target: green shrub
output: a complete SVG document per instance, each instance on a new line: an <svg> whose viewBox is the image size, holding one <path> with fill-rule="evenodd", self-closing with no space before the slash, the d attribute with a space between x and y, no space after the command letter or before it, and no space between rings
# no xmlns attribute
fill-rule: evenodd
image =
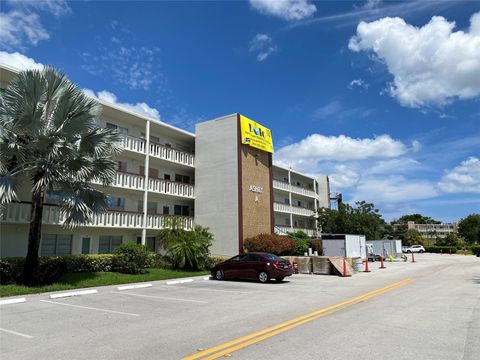
<svg viewBox="0 0 480 360"><path fill-rule="evenodd" d="M477 255L475 256L480 257L480 245L473 245L469 247L473 254L473 255Z"/></svg>
<svg viewBox="0 0 480 360"><path fill-rule="evenodd" d="M295 248L295 241L287 236L283 236L275 234L260 234L250 238L245 239L244 244L244 248L249 252L265 252L272 253L278 255L288 255L293 253Z"/></svg>
<svg viewBox="0 0 480 360"><path fill-rule="evenodd" d="M207 228L196 225L193 231L187 231L180 227L174 220L167 228L161 230L158 237L161 245L167 252L165 259L172 264L173 268L178 269L195 270L199 270L207 268L209 259L209 249L213 240L213 236Z"/></svg>
<svg viewBox="0 0 480 360"><path fill-rule="evenodd" d="M305 232L301 231L298 231L289 233L287 234L294 239L296 240L301 239L309 239L310 237Z"/></svg>
<svg viewBox="0 0 480 360"><path fill-rule="evenodd" d="M18 283L20 279L23 271L24 262L25 258L17 257L15 258L0 258L0 284L13 284Z"/></svg>
<svg viewBox="0 0 480 360"><path fill-rule="evenodd" d="M134 274L138 274L145 273L147 268L149 264L149 251L147 247L143 245L138 244L131 242L127 242L129 243L124 243L115 248L114 253L112 265L114 270L124 273Z"/></svg>
<svg viewBox="0 0 480 360"><path fill-rule="evenodd" d="M62 256L66 262L67 272L71 273L74 272L107 272L112 270L112 266L113 260L114 255L110 254L88 254L84 255L74 255Z"/></svg>
<svg viewBox="0 0 480 360"><path fill-rule="evenodd" d="M172 265L164 255L159 254L150 252L149 255L149 262L148 266L151 268L165 269L172 268Z"/></svg>
<svg viewBox="0 0 480 360"><path fill-rule="evenodd" d="M294 255L304 255L304 253L308 252L309 244L308 240L304 239L297 239L295 240L294 251Z"/></svg>
<svg viewBox="0 0 480 360"><path fill-rule="evenodd" d="M423 246L425 247L425 251L429 253L439 253L450 254L448 253L455 254L457 250L457 249L455 246Z"/></svg>
<svg viewBox="0 0 480 360"><path fill-rule="evenodd" d="M229 259L229 257L221 256L209 256L205 265L205 268L208 270L212 268L219 263L220 263Z"/></svg>

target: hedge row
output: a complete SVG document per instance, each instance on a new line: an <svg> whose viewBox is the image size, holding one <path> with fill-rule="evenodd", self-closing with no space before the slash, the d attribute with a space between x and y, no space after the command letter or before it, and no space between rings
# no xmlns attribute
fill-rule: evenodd
<svg viewBox="0 0 480 360"><path fill-rule="evenodd" d="M142 255L140 262L132 258L131 251L126 250L116 254L99 254L77 255L57 256L39 257L39 268L37 279L37 284L50 284L59 281L62 276L66 273L83 272L102 272L117 271L131 273L143 272L147 268L157 268L170 269L172 266L163 255L149 252L145 263ZM21 283L22 276L25 258L21 257L14 258L0 258L0 284L10 284ZM210 257L207 261L206 268L208 269L220 262L225 261L228 257Z"/></svg>
<svg viewBox="0 0 480 360"><path fill-rule="evenodd" d="M278 255L286 255L293 254L295 250L295 241L287 236L283 236L275 234L259 234L259 235L245 239L244 244L244 248L249 252L267 252L272 253Z"/></svg>
<svg viewBox="0 0 480 360"><path fill-rule="evenodd" d="M472 253L478 257L480 257L480 245L473 245L471 246L470 247L470 251L471 249Z"/></svg>
<svg viewBox="0 0 480 360"><path fill-rule="evenodd" d="M429 253L441 253L450 254L448 253L454 254L457 252L457 248L454 246L425 246L425 251Z"/></svg>

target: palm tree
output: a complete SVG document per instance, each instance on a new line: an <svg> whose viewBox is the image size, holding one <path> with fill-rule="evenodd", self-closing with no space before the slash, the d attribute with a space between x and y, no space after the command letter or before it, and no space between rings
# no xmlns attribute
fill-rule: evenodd
<svg viewBox="0 0 480 360"><path fill-rule="evenodd" d="M105 186L112 182L115 176L116 164L112 159L112 155L120 151L120 135L114 131L98 127L98 120L101 113L101 106L96 100L87 96L62 74L50 67L46 67L42 70L29 70L18 73L0 97L0 204L6 204L20 200L18 194L19 186L27 182L31 183L31 212L27 255L25 260L23 280L25 284L33 284L38 270L38 254L41 235L42 217L45 196L48 191L58 194L60 210L64 219L63 227L72 228L92 220L92 216L107 211L107 196L92 186L90 182L95 181Z"/></svg>

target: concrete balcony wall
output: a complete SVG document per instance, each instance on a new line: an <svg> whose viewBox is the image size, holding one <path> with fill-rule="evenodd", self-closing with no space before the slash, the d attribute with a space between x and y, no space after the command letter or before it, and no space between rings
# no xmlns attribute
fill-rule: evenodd
<svg viewBox="0 0 480 360"><path fill-rule="evenodd" d="M315 211L307 208L299 207L282 203L274 202L274 211L279 212L287 213L291 213L297 215L310 217L315 215Z"/></svg>
<svg viewBox="0 0 480 360"><path fill-rule="evenodd" d="M92 222L84 225L88 227L108 227L134 229L142 229L143 225L143 214L139 212L121 211L110 211L93 217ZM30 221L30 212L31 204L27 203L13 203L6 206L0 215L1 222L8 223L28 224ZM50 225L62 225L65 217L61 214L60 207L51 205L45 205L43 211L43 224ZM147 214L147 229L160 229L164 228L166 219L172 217L172 215L167 215ZM180 216L184 224L185 229L189 230L193 228L193 218Z"/></svg>

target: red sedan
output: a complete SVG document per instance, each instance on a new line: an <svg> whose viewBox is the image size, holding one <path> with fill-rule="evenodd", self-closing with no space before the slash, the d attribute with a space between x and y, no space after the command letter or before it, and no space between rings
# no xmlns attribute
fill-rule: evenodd
<svg viewBox="0 0 480 360"><path fill-rule="evenodd" d="M275 255L267 253L249 253L235 256L230 259L218 264L211 269L212 276L217 280L221 280L229 278L246 279L256 279L262 283L266 283L273 278L280 282L286 277L293 274L292 266L289 261Z"/></svg>

